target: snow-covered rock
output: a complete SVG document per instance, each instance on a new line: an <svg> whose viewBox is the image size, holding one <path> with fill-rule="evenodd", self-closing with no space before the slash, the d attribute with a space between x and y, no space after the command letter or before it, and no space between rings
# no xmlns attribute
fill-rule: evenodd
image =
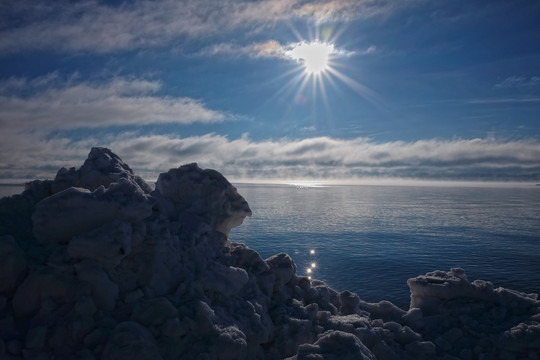
<svg viewBox="0 0 540 360"><path fill-rule="evenodd" d="M97 228L108 222L115 220L121 220L133 223L139 222L151 215L153 202L150 196L142 192L140 188L122 177L118 183L113 183L106 189L102 185L92 192L86 189L72 187L57 193L38 202L32 215L33 225L33 233L39 243L67 243L73 237Z"/></svg>
<svg viewBox="0 0 540 360"><path fill-rule="evenodd" d="M420 310L422 316L409 317L407 321L411 327L425 334L426 339L431 340L443 351L459 358L528 358L531 353L535 356L540 355L540 302L537 298L538 294L527 294L499 287L495 288L491 282L481 280L469 281L462 268L454 268L447 272L438 270L407 280L411 291L411 308L408 313Z"/></svg>
<svg viewBox="0 0 540 360"><path fill-rule="evenodd" d="M150 193L152 189L142 178L134 174L131 168L126 164L115 154L110 149L96 147L91 149L88 157L80 169L76 170L74 168L66 169L64 168L60 169L55 178L54 185L55 192L71 187L80 187L88 189L92 191L101 186L108 187L110 184L118 182L122 179L127 180L138 187L145 193Z"/></svg>
<svg viewBox="0 0 540 360"><path fill-rule="evenodd" d="M491 283L477 280L470 283L462 269L429 273L409 280L412 307L406 311L387 301L368 303L350 291L337 292L322 282L298 275L296 265L289 255L282 253L263 260L257 252L228 238L230 229L241 224L251 211L246 201L220 173L189 164L160 175L154 191L115 154L105 148L94 148L81 168L61 169L54 180L32 181L22 194L0 200L0 359L180 359L456 359L536 358L540 348L540 304L535 295L494 287Z"/></svg>
<svg viewBox="0 0 540 360"><path fill-rule="evenodd" d="M0 259L2 259L0 263L0 294L10 294L15 288L18 282L24 274L27 268L26 258L24 252L20 247L16 240L10 235L0 236Z"/></svg>
<svg viewBox="0 0 540 360"><path fill-rule="evenodd" d="M158 346L155 339L147 328L136 322L132 321L125 321L116 326L105 348L101 359L106 360L130 360L134 359L147 360L162 360Z"/></svg>
<svg viewBox="0 0 540 360"><path fill-rule="evenodd" d="M207 218L215 229L227 235L232 228L241 225L246 216L251 216L252 212L244 198L238 194L237 190L217 171L208 169L202 170L194 163L182 166L177 169L172 169L165 173L160 174L156 184L156 189L166 198L191 213Z"/></svg>
<svg viewBox="0 0 540 360"><path fill-rule="evenodd" d="M347 360L376 360L376 358L368 348L354 335L348 332L336 331L330 331L323 334L313 345L309 344L304 344L299 347L298 354L290 359L301 360L319 359L322 360L338 359Z"/></svg>
<svg viewBox="0 0 540 360"><path fill-rule="evenodd" d="M452 268L449 272L439 271L432 272L408 280L408 284L411 291L411 308L421 308L424 313L435 313L439 311L441 303L449 300L463 298L479 301L484 301L504 306L508 306L515 302L519 302L536 306L540 304L537 300L538 294L526 294L502 288L494 288L493 283L481 280L476 280L471 283L467 280L464 270L460 268Z"/></svg>
<svg viewBox="0 0 540 360"><path fill-rule="evenodd" d="M94 259L97 263L105 268L111 268L117 266L125 256L131 252L132 230L130 223L119 220L106 223L100 227L83 234L73 237L69 243L67 249L69 256L77 260L88 259Z"/></svg>

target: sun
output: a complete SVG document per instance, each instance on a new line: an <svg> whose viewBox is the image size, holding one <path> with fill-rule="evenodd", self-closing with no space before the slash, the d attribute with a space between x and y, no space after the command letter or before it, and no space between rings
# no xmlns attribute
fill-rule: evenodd
<svg viewBox="0 0 540 360"><path fill-rule="evenodd" d="M330 56L334 51L334 44L316 41L307 42L303 41L302 42L295 44L288 54L291 58L303 62L304 70L307 74L313 74L315 75L323 73L329 69L329 60Z"/></svg>
<svg viewBox="0 0 540 360"><path fill-rule="evenodd" d="M381 109L385 108L384 100L374 91L347 74L348 69L358 74L358 69L350 67L348 59L357 56L377 53L376 46L370 46L366 51L353 51L340 47L338 39L339 35L343 33L345 29L333 31L329 28L316 29L310 33L309 40L293 28L297 41L283 45L276 41L272 41L266 44L269 48L264 50L276 57L295 62L295 65L274 79L289 79L283 82L274 95L268 100L280 97L290 99L290 104L287 108L287 113L294 111L309 104L312 108L312 113L319 112L321 104L325 109L327 117L331 119L331 104L327 95L331 91L342 92L342 86L346 87Z"/></svg>

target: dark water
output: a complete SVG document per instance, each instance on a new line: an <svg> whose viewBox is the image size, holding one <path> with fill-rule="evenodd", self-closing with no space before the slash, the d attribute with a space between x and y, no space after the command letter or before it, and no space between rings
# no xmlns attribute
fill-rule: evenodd
<svg viewBox="0 0 540 360"><path fill-rule="evenodd" d="M7 196L9 196L22 193L24 191L25 185L23 184L4 184L0 183L0 198Z"/></svg>
<svg viewBox="0 0 540 360"><path fill-rule="evenodd" d="M347 289L356 292L362 299L372 302L387 299L402 307L408 308L409 290L406 284L406 279L438 269L448 270L452 267L463 267L470 280L481 279L491 281L496 285L526 292L540 293L540 188L532 186L512 187L466 187L356 186L300 187L284 185L235 185L249 203L254 217L246 219L243 225L233 230L230 235L231 241L242 242L260 253L263 259L280 252L289 253L296 262L299 274L306 275L312 261L316 261L317 265L312 272L313 277L322 280L338 291ZM310 255L310 249L315 249L315 255Z"/></svg>

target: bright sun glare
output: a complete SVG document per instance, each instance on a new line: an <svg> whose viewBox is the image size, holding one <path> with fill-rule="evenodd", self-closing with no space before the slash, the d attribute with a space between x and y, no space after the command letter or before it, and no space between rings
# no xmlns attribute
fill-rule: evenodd
<svg viewBox="0 0 540 360"><path fill-rule="evenodd" d="M314 40L306 40L298 31L292 29L298 41L282 46L276 41L274 45L278 48L276 53L281 58L295 61L297 65L280 75L284 77L291 76L290 80L284 83L274 96L286 95L292 99L295 106L291 106L288 111L292 111L298 107L311 102L314 107L316 103L321 103L330 115L330 107L327 96L327 89L330 87L338 90L341 83L378 107L383 109L384 103L378 94L342 71L349 69L347 65L347 57L355 56L356 52L340 48L337 41L338 36L344 30L336 30L335 35L330 27L325 27L321 29L317 28L310 34L309 38ZM376 50L374 46L367 49L368 53L372 53Z"/></svg>
<svg viewBox="0 0 540 360"><path fill-rule="evenodd" d="M310 42L301 42L299 43L289 51L290 56L294 59L303 61L306 73L311 74L319 74L329 68L329 56L334 52L334 45L332 44L316 41Z"/></svg>

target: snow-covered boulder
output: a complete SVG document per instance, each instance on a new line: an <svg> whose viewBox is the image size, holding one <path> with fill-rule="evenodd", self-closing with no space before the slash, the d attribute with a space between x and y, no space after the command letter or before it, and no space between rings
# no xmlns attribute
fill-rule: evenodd
<svg viewBox="0 0 540 360"><path fill-rule="evenodd" d="M67 247L69 256L77 260L86 259L94 259L101 267L110 268L117 266L125 256L131 252L132 232L131 224L129 222L118 220L106 223L100 227L72 238Z"/></svg>
<svg viewBox="0 0 540 360"><path fill-rule="evenodd" d="M308 360L312 359L329 360L335 359L348 360L375 360L377 359L369 349L354 335L350 333L339 331L330 331L323 334L313 345L309 344L304 344L299 347L298 353L295 357L289 358L292 360Z"/></svg>
<svg viewBox="0 0 540 360"><path fill-rule="evenodd" d="M0 259L2 259L0 263L0 294L10 294L15 288L17 284L21 279L27 269L27 264L25 254L16 241L11 235L0 236Z"/></svg>
<svg viewBox="0 0 540 360"><path fill-rule="evenodd" d="M411 308L420 308L426 314L439 313L441 303L454 299L466 299L489 302L503 306L507 306L517 301L539 307L540 303L537 299L538 294L527 294L509 290L502 288L495 288L491 282L480 280L476 280L471 283L468 280L463 269L459 268L452 268L449 272L439 271L432 272L408 280L407 282L411 291Z"/></svg>
<svg viewBox="0 0 540 360"><path fill-rule="evenodd" d="M139 222L151 215L153 203L150 196L141 191L140 188L122 177L118 183L112 183L106 190L102 185L92 192L86 189L71 187L46 198L37 203L32 217L34 237L41 243L67 243L75 236L90 231L116 219L133 223Z"/></svg>
<svg viewBox="0 0 540 360"><path fill-rule="evenodd" d="M540 354L540 302L537 294L527 294L499 287L495 288L491 282L481 280L469 281L462 268L454 268L447 272L438 270L407 280L411 291L411 309L402 319L413 328L419 330L441 350L459 358L472 358L473 354L479 358L530 358L529 356Z"/></svg>
<svg viewBox="0 0 540 360"><path fill-rule="evenodd" d="M71 187L81 187L92 191L101 186L108 187L111 183L116 183L123 179L127 180L138 187L145 193L150 193L152 189L142 178L134 174L131 168L120 159L120 157L107 148L95 147L91 150L86 160L80 169L71 168L69 169L63 168L59 170L55 178L53 188L58 191Z"/></svg>
<svg viewBox="0 0 540 360"><path fill-rule="evenodd" d="M75 284L75 279L71 274L67 274L50 268L46 268L31 273L17 289L12 299L13 313L16 317L25 317L36 313L41 307L44 300L49 299L53 300L56 304L68 303L74 300L75 295L74 290Z"/></svg>
<svg viewBox="0 0 540 360"><path fill-rule="evenodd" d="M156 341L148 329L136 322L130 321L120 323L115 328L110 339L105 348L101 359L106 360L131 360L135 359L146 360L162 360Z"/></svg>
<svg viewBox="0 0 540 360"><path fill-rule="evenodd" d="M208 218L215 229L227 235L232 228L241 225L246 216L251 216L252 212L246 201L228 181L218 172L214 170L202 170L195 162L160 174L156 184L156 189L162 195L188 212Z"/></svg>

